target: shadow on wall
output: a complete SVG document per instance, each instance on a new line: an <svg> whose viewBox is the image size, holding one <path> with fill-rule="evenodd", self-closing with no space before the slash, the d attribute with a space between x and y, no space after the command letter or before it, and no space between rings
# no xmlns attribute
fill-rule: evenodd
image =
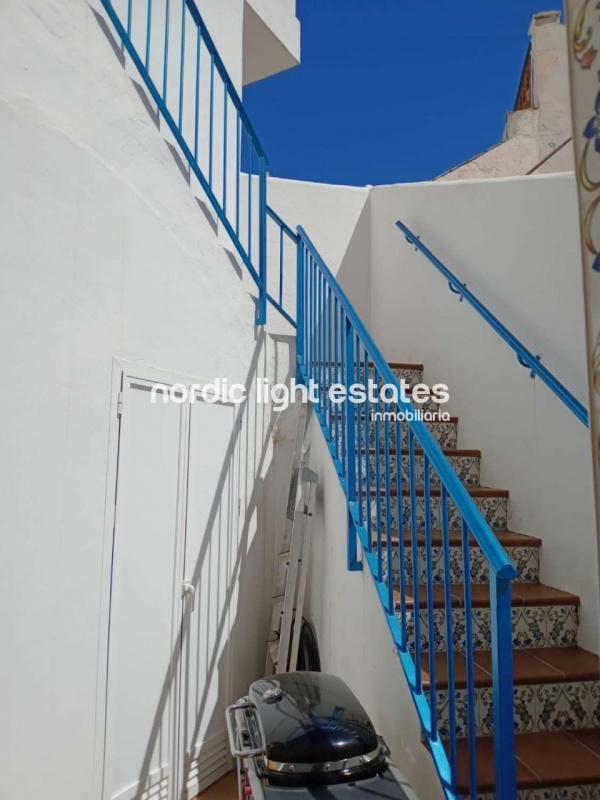
<svg viewBox="0 0 600 800"><path fill-rule="evenodd" d="M204 194L199 197L195 190L202 191L196 180L192 188L192 172L188 163L181 153L177 145L163 137L164 142L188 188L192 191L199 206L214 233L218 236L219 228L217 218ZM127 73L127 55L124 45L116 39L105 19L98 11L88 4L100 29L110 44L111 48L123 70ZM161 126L162 122L160 112L153 104L143 83L136 73L136 77L129 76L131 83L158 132L162 135ZM244 277L243 271L234 254L229 249L223 248L236 274L241 281ZM170 133L167 128L165 132Z"/></svg>
<svg viewBox="0 0 600 800"><path fill-rule="evenodd" d="M164 683L158 699L150 736L138 774L139 781L134 800L142 800L146 793L154 755L168 737L162 727L166 711L176 689L177 676L181 675L182 700L186 778L191 766L198 763L196 740L201 733L217 726L222 730L225 724L221 701L232 702L247 686L236 686L235 676L230 675L230 663L243 663L246 671L250 669L244 647L245 638L261 629L261 642L265 641L268 621L262 608L258 608L246 599L255 589L256 573L263 575L270 594L268 543L265 533L269 526L267 518L274 510L265 500L267 494L278 496L282 467L290 466L286 446L265 470L274 428L281 424L281 415L272 412L270 406L257 404L253 397L254 386L273 369L276 376L284 359L277 356L278 344L290 350L289 363L293 364L292 351L294 343L284 336L276 341L274 367L269 368L266 356L267 335L260 332L245 383L249 400L240 408L235 426L220 471L196 563L185 571L195 590L196 603L207 602L197 620L210 619L209 643L201 654L203 675L196 674L197 655L191 646L190 614L184 612L170 661L165 667ZM233 497L247 498L240 514L241 530L227 523ZM222 576L226 570L226 585L216 585L201 593L201 582L207 574ZM254 663L253 679L261 678L264 661ZM281 496L281 519L287 499ZM285 380L288 384L292 377L288 367ZM189 719L190 708L194 710L195 719ZM263 659L263 648L257 648ZM262 616L262 626L256 623ZM219 702L215 707L215 694Z"/></svg>

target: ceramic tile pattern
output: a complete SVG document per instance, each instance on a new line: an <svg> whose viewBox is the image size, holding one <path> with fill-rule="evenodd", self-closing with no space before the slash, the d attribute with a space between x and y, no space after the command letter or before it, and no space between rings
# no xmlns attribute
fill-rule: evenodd
<svg viewBox="0 0 600 800"><path fill-rule="evenodd" d="M410 530L414 514L420 539L417 549L418 559L413 563L413 548L407 538L401 548L396 539L391 546L391 576L398 595L401 563L411 598L414 581L422 587L417 615L412 611L412 599L404 612L398 607L396 613L406 632L408 647L413 655L418 634L422 653L466 650L467 622L463 599L457 589L465 583L465 568L471 585L480 587L489 584L489 566L480 546L470 545L466 569L460 539L453 541L446 558L438 536L431 549L430 566L433 583L435 607L427 611L424 589L427 575L426 551L422 537L425 526L425 498L418 493L412 510L409 497L401 491L409 486L409 455L393 452L398 444L404 450L409 445L407 423L375 423L370 420L356 446L361 465L357 488L364 525L369 519L372 541L381 530L384 583L388 581L388 556L385 531ZM520 680L514 688L515 732L522 735L563 735L567 732L588 731L600 728L600 681L593 672L571 681L557 669L540 675L538 665L531 681ZM577 644L578 606L564 604L566 598L555 591L536 604L540 571L540 547L523 539L517 544L509 534L507 552L517 571L516 583L525 585L519 602L513 602L512 615L513 644L515 648L566 648ZM450 697L454 698L456 729L459 740L468 735L469 719L466 687L462 684L452 690L444 687L436 692L437 725L442 737L448 737ZM518 800L600 800L600 779L592 786L572 784L518 790ZM473 722L477 736L493 737L493 694L488 673L480 671L474 691ZM501 492L481 490L472 498L493 531L509 530L509 498ZM469 612L473 647L478 651L490 651L492 644L492 619L480 590L477 601ZM446 453L450 465L466 488L481 488L481 458L476 450ZM450 451L458 450L458 425L455 421L425 423L441 448ZM440 480L430 467L429 480L432 491L428 508L433 532L442 528L440 496L435 496ZM448 618L441 588L445 585L446 559L454 603ZM452 500L448 500L448 519L450 531L460 530L462 520ZM393 369L398 376L413 385L422 381L421 370ZM424 456L415 452L415 485L424 486ZM366 485L374 486L377 472L385 489L385 474L389 464L388 491L367 494ZM479 800L493 800L494 793L480 793ZM342 441L339 429L331 439ZM424 405L431 410L435 406L429 401ZM529 668L527 657L521 661Z"/></svg>

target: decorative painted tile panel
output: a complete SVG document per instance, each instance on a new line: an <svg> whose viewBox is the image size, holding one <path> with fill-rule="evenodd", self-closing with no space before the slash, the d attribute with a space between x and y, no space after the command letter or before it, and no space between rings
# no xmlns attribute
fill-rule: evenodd
<svg viewBox="0 0 600 800"><path fill-rule="evenodd" d="M522 606L512 608L513 646L517 648L557 647L552 638L555 628L555 621L557 617L563 618L564 606ZM473 648L490 651L492 644L492 633L490 609L476 607L471 610ZM466 649L464 609L454 607L452 611L452 639L449 647L463 653ZM442 608L433 608L434 648L441 651L447 651L446 620L446 611ZM563 646L571 646L576 644L577 623L577 607L568 607L569 613L565 618L568 622L569 635L565 637ZM430 648L428 629L429 614L425 608L421 608L419 615L421 648L424 653ZM409 646L413 653L415 644L415 623L413 611L407 611L406 629ZM401 613L397 610L397 616L402 624Z"/></svg>
<svg viewBox="0 0 600 800"><path fill-rule="evenodd" d="M517 583L536 583L539 579L539 548L512 547L505 549L518 571ZM489 584L489 565L480 547L471 546L469 551L470 567L470 582L476 584ZM464 584L463 547L449 547L450 584ZM431 547L431 555L433 584L444 586L444 553L442 547ZM424 546L418 548L418 572L420 584L426 584L426 552ZM395 585L399 585L399 550L397 546L392 547L392 574ZM409 576L412 583L413 566L412 561L412 547L404 545L405 576ZM384 569L387 575L387 550L383 549Z"/></svg>
<svg viewBox="0 0 600 800"><path fill-rule="evenodd" d="M515 732L520 734L558 730L563 731L588 729L596 727L591 714L592 694L600 692L600 681L591 681L559 684L520 685L514 687ZM473 719L476 736L493 736L493 691L491 687L475 687L474 692L475 701ZM468 697L466 689L461 688L454 691L457 736L464 737L468 735ZM438 690L436 697L436 706L439 732L443 736L449 736L450 727L449 699L447 690Z"/></svg>
<svg viewBox="0 0 600 800"><path fill-rule="evenodd" d="M465 485L476 487L480 485L480 457L452 455L447 458L451 466ZM382 447L379 452L380 471L383 476L386 466L386 459L389 458L391 485L396 489L397 479L397 456L395 452L387 454ZM368 455L363 452L362 465L363 480L366 480L368 470L369 479L372 484L376 473L376 460L377 454L371 450ZM424 484L423 455L415 455L415 475L416 485ZM409 455L401 455L402 475L402 481L405 486L409 486ZM430 465L430 486L439 486L440 482L437 474Z"/></svg>
<svg viewBox="0 0 600 800"><path fill-rule="evenodd" d="M485 496L472 498L492 529L503 530L508 529L508 497ZM371 518L373 530L377 529L379 517L383 529L399 530L397 511L397 496L393 494L390 498L383 494L378 497L372 495L370 504ZM431 524L433 529L442 529L441 508L441 497L431 496L430 501ZM461 516L454 502L449 498L447 507L449 527L454 530L460 530L462 522ZM417 495L416 501L417 528L425 528L425 498ZM411 523L411 510L408 496L404 496L402 500L403 512L403 527L409 530ZM391 518L391 524L388 528L388 499Z"/></svg>

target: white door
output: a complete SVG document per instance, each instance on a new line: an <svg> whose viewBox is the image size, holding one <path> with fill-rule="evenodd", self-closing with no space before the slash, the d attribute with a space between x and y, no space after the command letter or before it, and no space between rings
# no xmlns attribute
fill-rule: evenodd
<svg viewBox="0 0 600 800"><path fill-rule="evenodd" d="M189 429L189 459L184 576L195 588L185 607L181 684L181 736L185 768L181 798L193 798L231 768L225 725L225 708L231 701L229 636L236 600L238 571L240 567L238 551L238 522L239 426L236 431L236 407L222 402L207 403L199 399L191 405Z"/></svg>
<svg viewBox="0 0 600 800"><path fill-rule="evenodd" d="M106 758L104 800L173 800L176 777L176 733L180 641L178 637L181 615L181 547L183 540L182 494L185 458L186 407L172 402L151 404L150 383L125 376L123 387L112 567L107 689Z"/></svg>
<svg viewBox="0 0 600 800"><path fill-rule="evenodd" d="M175 800L193 797L230 769L224 718L225 707L231 702L229 653L230 605L235 602L238 567L238 484L239 432L236 428L236 406L221 403L196 403L151 402L152 381L124 375L123 382L111 574L106 709L106 740L103 800Z"/></svg>

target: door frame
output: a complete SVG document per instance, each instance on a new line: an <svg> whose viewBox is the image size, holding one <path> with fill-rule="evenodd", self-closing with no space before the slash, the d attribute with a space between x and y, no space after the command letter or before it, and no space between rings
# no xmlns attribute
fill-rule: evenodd
<svg viewBox="0 0 600 800"><path fill-rule="evenodd" d="M214 379L204 378L166 370L121 358L114 357L112 361L111 384L110 392L104 522L103 530L97 670L94 760L92 780L93 797L99 800L105 800L105 781L107 754L106 750L110 619L113 552L121 420L119 412L119 402L126 380L131 379L169 385L178 384L203 386L214 383ZM182 565L185 543L185 505L188 496L184 491L178 512L184 524L182 540L179 545L179 558ZM176 786L180 791L183 775L183 765L172 765L177 771ZM190 412L189 406L185 418L185 431L183 435L188 437ZM225 395L217 394L219 401L231 402ZM174 738L179 740L179 724L174 729ZM184 450L185 466L187 470L188 446Z"/></svg>

